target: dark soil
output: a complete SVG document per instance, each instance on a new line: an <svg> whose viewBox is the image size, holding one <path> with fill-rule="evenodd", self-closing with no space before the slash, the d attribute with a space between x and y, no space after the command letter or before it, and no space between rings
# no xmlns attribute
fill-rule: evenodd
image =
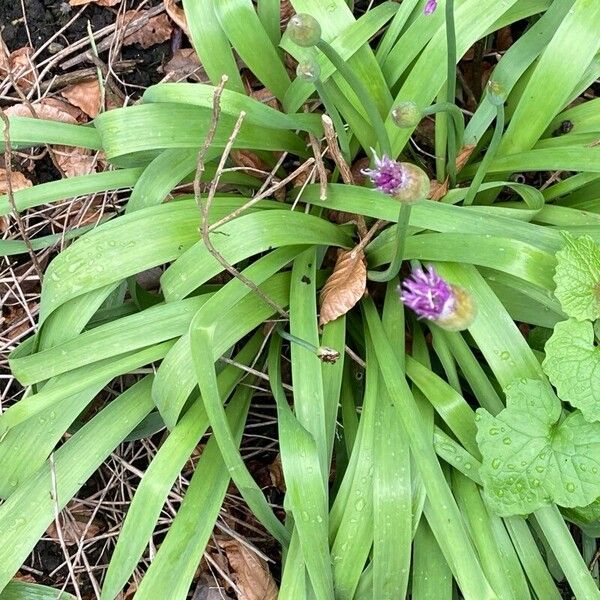
<svg viewBox="0 0 600 600"><path fill-rule="evenodd" d="M30 39L25 24L21 3L17 0L0 0L0 29L3 41L11 51L31 44L36 49L43 45L51 35L64 26L83 7L71 7L66 0L24 0L25 13ZM169 59L171 55L170 44L167 42L144 50L138 45L124 47L121 52L123 60L138 60L137 68L133 72L125 74L120 78L128 85L146 87L159 82L163 75L158 72L158 67ZM88 36L88 21L93 32L114 23L117 13L116 8L107 8L92 3L85 5L82 15L57 38L56 44L65 47ZM139 5L139 0L126 0L126 9L132 9ZM50 58L49 49L45 49L41 54L39 60ZM160 0L152 0L146 5L147 9L160 3ZM59 75L66 72L57 67L50 75ZM135 89L126 91L135 97ZM61 49L56 46L52 48L55 52ZM105 60L106 56L101 54L100 58ZM80 66L91 66L86 63Z"/></svg>

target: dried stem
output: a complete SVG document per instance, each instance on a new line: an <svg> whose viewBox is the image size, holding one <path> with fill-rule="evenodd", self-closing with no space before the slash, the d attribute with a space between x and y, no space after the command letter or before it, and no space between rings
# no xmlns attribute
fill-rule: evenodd
<svg viewBox="0 0 600 600"><path fill-rule="evenodd" d="M324 130L325 137L328 145L330 155L339 169L343 182L350 185L354 185L354 179L350 168L344 158L339 146L335 130L332 119L327 115L323 114L321 118Z"/></svg>
<svg viewBox="0 0 600 600"><path fill-rule="evenodd" d="M209 221L210 209L218 188L220 178L236 138L241 128L246 113L242 111L226 144L214 177L211 183L206 201L202 202L200 198L199 177L197 172L194 184L196 202L200 205L202 214L201 227L201 233L202 239L207 249L214 258L220 263L222 267L248 287L279 314L287 318L287 312L258 288L256 284L242 274L229 263L215 247L210 238ZM208 148L212 139L217 126L220 112L220 95L215 94L211 124L207 138L209 142L205 141L203 148ZM201 149L199 157L199 171L203 166L204 156Z"/></svg>

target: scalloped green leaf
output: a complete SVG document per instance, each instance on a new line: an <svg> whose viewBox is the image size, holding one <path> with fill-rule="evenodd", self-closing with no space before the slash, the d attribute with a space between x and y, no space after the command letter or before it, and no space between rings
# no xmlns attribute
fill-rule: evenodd
<svg viewBox="0 0 600 600"><path fill-rule="evenodd" d="M553 501L563 507L586 506L600 495L600 424L587 422L578 410L561 420L562 404L545 382L532 379L520 379L506 388L507 407L495 417L482 408L477 411L477 439L483 458L480 474L484 484L484 493L492 509L501 516L528 514Z"/></svg>
<svg viewBox="0 0 600 600"><path fill-rule="evenodd" d="M584 418L589 422L600 421L600 351L594 344L594 332L592 323L588 321L579 322L574 319L570 319L556 324L552 335L545 346L546 356L542 364L544 371L556 389L559 397L582 411Z"/></svg>
<svg viewBox="0 0 600 600"><path fill-rule="evenodd" d="M593 320L600 318L600 247L591 237L587 235L576 238L565 232L563 235L565 242L564 248L556 253L557 266L554 278L556 285L555 296L560 302L564 311L568 316L581 321L586 319Z"/></svg>

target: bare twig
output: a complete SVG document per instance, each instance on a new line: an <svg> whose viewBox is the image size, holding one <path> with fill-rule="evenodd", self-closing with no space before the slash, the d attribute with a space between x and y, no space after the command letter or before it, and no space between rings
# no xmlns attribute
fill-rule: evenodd
<svg viewBox="0 0 600 600"><path fill-rule="evenodd" d="M198 205L201 206L201 193L200 184L201 178L205 170L205 158L208 150L213 142L215 136L220 114L220 99L224 88L228 80L228 75L223 75L220 83L215 89L213 96L213 106L211 120L209 130L202 146L198 153L196 171L193 184L194 194Z"/></svg>
<svg viewBox="0 0 600 600"><path fill-rule="evenodd" d="M20 214L16 206L12 184L12 148L10 140L10 121L2 108L0 108L0 118L3 122L4 126L3 131L5 160L5 166L7 185L7 198L17 224L20 234L26 245L34 267L41 283L44 276L26 231L26 229Z"/></svg>
<svg viewBox="0 0 600 600"><path fill-rule="evenodd" d="M321 152L321 142L311 133L309 133L309 138L316 164L317 171L319 176L320 188L320 200L327 200L327 185L328 181L327 172L324 165ZM308 111L307 107L305 107L305 111Z"/></svg>
<svg viewBox="0 0 600 600"><path fill-rule="evenodd" d="M201 200L198 174L196 173L194 189L196 201L201 208L201 225L200 229L203 242L210 253L221 265L228 272L248 287L279 314L287 318L287 312L267 295L254 283L231 265L215 247L210 238L209 221L210 209L218 188L220 178L236 138L241 128L246 113L242 110L224 149L214 177L210 186L206 201ZM220 112L220 95L215 94L213 101L213 112L208 135L209 141L204 143L203 147L207 149L214 137ZM204 153L200 150L199 167L203 168Z"/></svg>
<svg viewBox="0 0 600 600"><path fill-rule="evenodd" d="M323 114L321 118L324 130L325 137L328 145L330 155L336 164L340 172L340 174L344 183L352 185L354 184L354 179L350 168L346 162L339 147L335 130L332 120L328 115Z"/></svg>

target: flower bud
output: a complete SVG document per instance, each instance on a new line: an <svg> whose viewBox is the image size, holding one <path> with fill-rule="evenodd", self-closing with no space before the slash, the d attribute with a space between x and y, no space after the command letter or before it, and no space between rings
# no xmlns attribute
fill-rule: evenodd
<svg viewBox="0 0 600 600"><path fill-rule="evenodd" d="M303 47L309 47L317 45L321 38L321 28L319 23L312 15L305 13L300 13L292 16L287 25L287 32L291 40L297 45Z"/></svg>
<svg viewBox="0 0 600 600"><path fill-rule="evenodd" d="M298 77L308 82L313 82L317 81L320 77L321 68L318 62L313 58L305 58L299 62L296 69L296 73Z"/></svg>
<svg viewBox="0 0 600 600"><path fill-rule="evenodd" d="M429 15L433 13L436 10L437 6L437 0L428 0L424 9L424 13L425 15Z"/></svg>
<svg viewBox="0 0 600 600"><path fill-rule="evenodd" d="M417 126L422 118L422 114L417 105L411 101L399 103L392 111L392 119L397 126L401 128L412 128Z"/></svg>
<svg viewBox="0 0 600 600"><path fill-rule="evenodd" d="M464 288L447 283L431 266L425 269L414 269L410 276L404 280L401 287L399 285L400 298L405 305L416 313L419 318L430 320L447 331L460 331L468 328L474 321L476 317L476 306L470 293Z"/></svg>
<svg viewBox="0 0 600 600"><path fill-rule="evenodd" d="M410 163L397 162L384 155L380 158L375 155L375 169L362 169L362 173L370 178L376 189L404 203L412 203L426 198L430 190L430 182L425 172L417 166Z"/></svg>
<svg viewBox="0 0 600 600"><path fill-rule="evenodd" d="M504 104L506 100L506 95L505 88L501 84L496 81L490 79L487 84L488 92L488 99L493 105L498 106Z"/></svg>

